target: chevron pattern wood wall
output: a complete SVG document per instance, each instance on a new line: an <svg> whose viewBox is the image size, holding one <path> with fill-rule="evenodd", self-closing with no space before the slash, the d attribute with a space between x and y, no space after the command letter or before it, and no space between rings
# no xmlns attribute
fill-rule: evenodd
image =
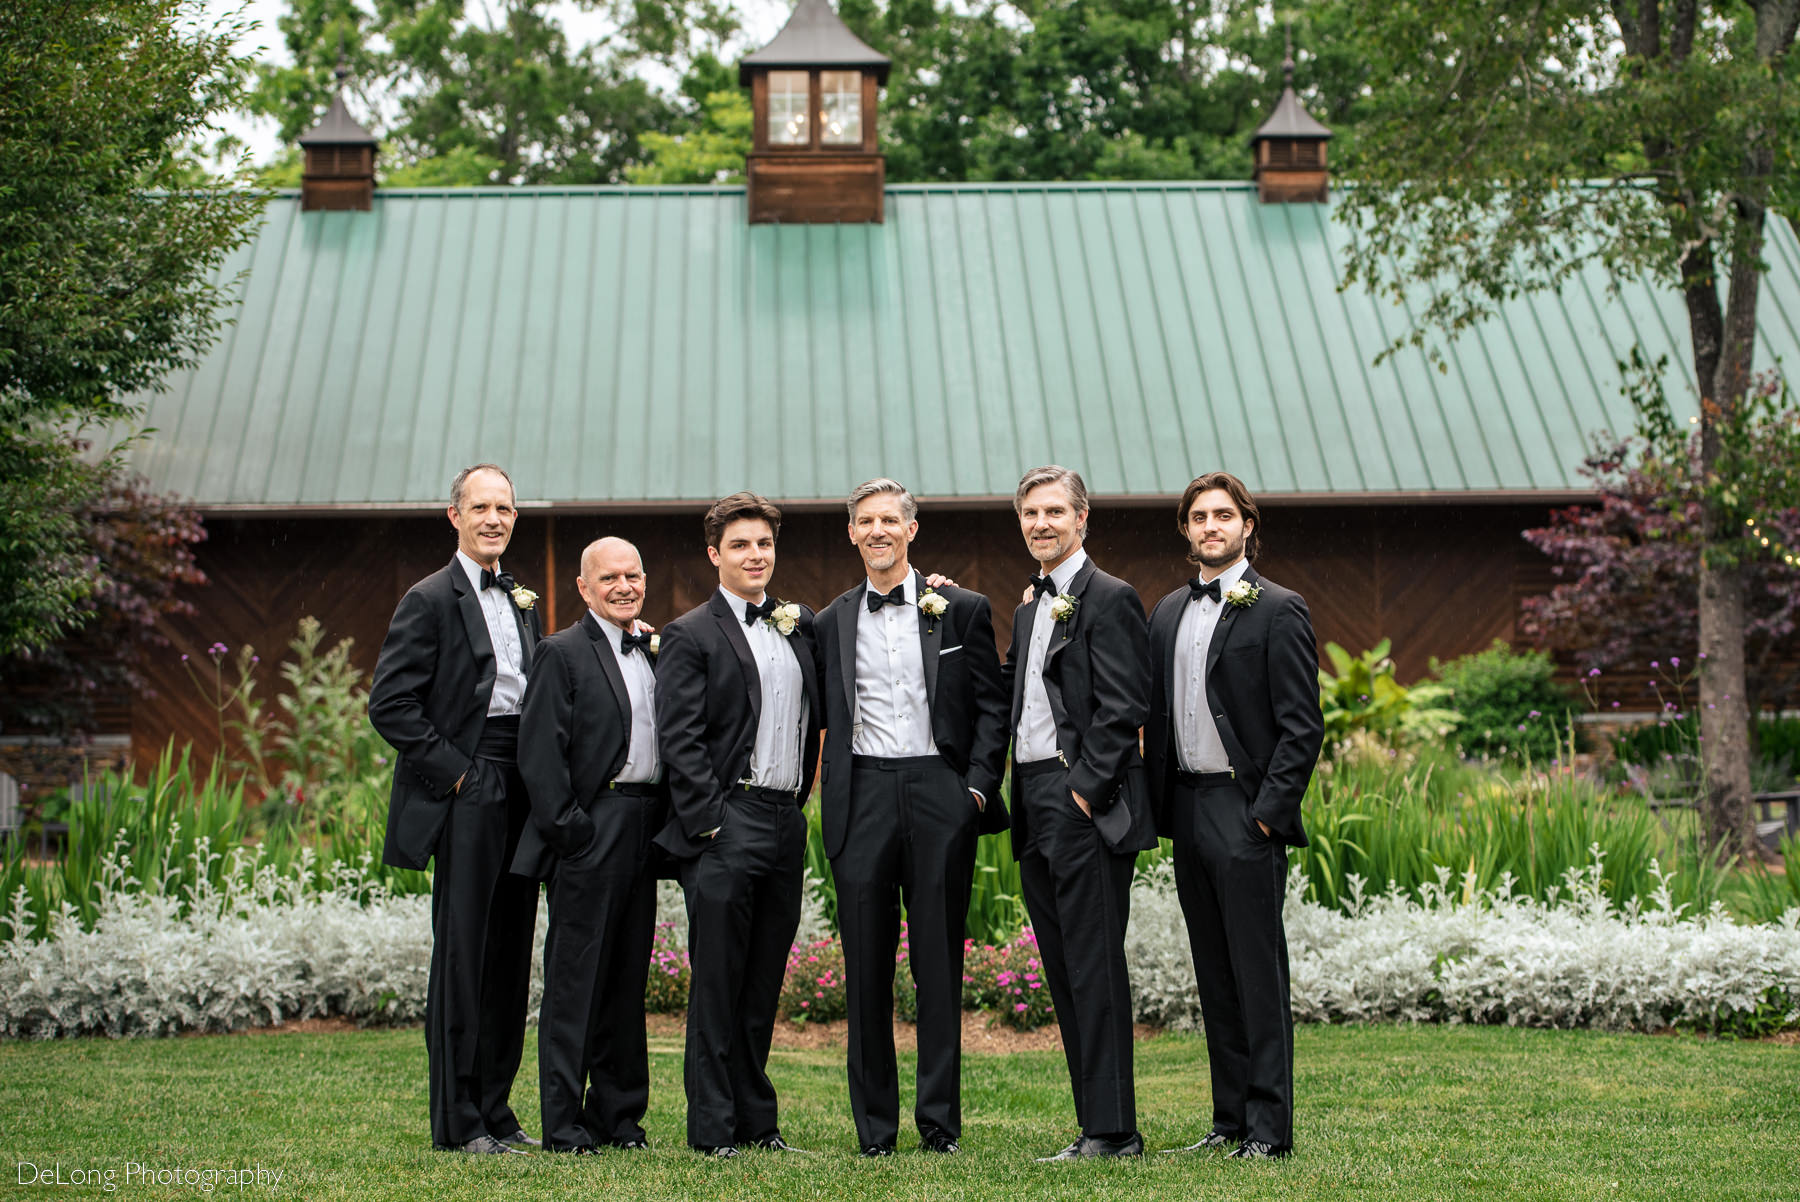
<svg viewBox="0 0 1800 1202"><path fill-rule="evenodd" d="M209 679L208 646L254 644L260 657L259 692L278 692L278 666L302 616L318 617L331 640L353 638L355 662L371 671L395 604L411 584L447 563L454 550L454 532L443 517L354 517L212 520L199 559L211 582L190 592L199 616L166 623L172 646L152 670L155 696L139 698L117 720L128 723L136 757L152 756L173 736L207 755L218 745L219 716L188 677L181 653ZM1422 676L1432 655L1447 658L1512 637L1520 598L1549 585L1543 560L1518 535L1547 516L1543 507L1416 504L1412 506L1285 506L1266 509L1261 572L1305 595L1319 636L1357 652L1389 636L1402 680ZM696 508L690 515L523 513L505 566L542 595L547 618L568 626L583 612L574 582L583 545L602 534L629 538L642 548L649 577L648 620L659 625L704 600L716 585ZM1012 612L1031 570L1010 508L937 510L926 503L912 559L924 571L939 571L993 598L999 644L1009 642ZM1095 508L1090 521L1089 551L1101 567L1134 583L1148 607L1193 573L1173 524L1173 501L1153 507ZM818 608L859 579L860 565L847 537L841 509L788 514L781 531L776 593Z"/></svg>

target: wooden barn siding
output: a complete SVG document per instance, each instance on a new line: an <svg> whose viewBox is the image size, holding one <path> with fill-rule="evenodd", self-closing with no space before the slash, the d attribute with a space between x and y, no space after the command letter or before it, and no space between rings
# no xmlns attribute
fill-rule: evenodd
<svg viewBox="0 0 1800 1202"><path fill-rule="evenodd" d="M1357 651L1389 636L1402 680L1423 676L1431 656L1451 657L1512 636L1520 598L1549 585L1545 563L1518 535L1544 518L1542 507L1420 506L1275 507L1265 511L1265 548L1257 570L1307 597L1319 637ZM204 650L213 643L253 644L261 658L259 688L266 697L280 685L276 671L302 615L318 617L331 640L352 637L358 665L371 671L394 606L409 585L445 564L454 550L454 533L443 518L360 517L291 519L212 519L198 559L212 582L190 593L199 615L167 623L173 646L152 668L155 695L131 706L134 754L152 755L172 736L192 740L203 755L216 745L217 717L178 661L183 651L210 672ZM718 579L706 557L698 510L684 515L555 515L525 511L504 562L520 582L554 599L559 625L569 625L583 610L574 582L581 547L606 533L626 537L643 548L650 578L647 617L658 626L704 600ZM1010 509L956 510L926 508L912 556L916 566L945 573L994 599L998 641L1005 648L1013 611L1031 569ZM1150 507L1095 509L1087 549L1101 567L1134 583L1147 607L1192 574L1172 524L1173 502ZM776 595L820 607L858 579L860 564L847 538L842 510L790 513L783 524L776 575ZM553 545L557 580L545 580Z"/></svg>

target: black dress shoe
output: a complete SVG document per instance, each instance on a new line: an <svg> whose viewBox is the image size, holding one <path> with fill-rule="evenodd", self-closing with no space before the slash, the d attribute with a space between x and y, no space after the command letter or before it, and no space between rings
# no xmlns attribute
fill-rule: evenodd
<svg viewBox="0 0 1800 1202"><path fill-rule="evenodd" d="M466 1153L478 1155L505 1155L516 1154L525 1155L522 1149L512 1147L493 1136L484 1134L461 1145L460 1150Z"/></svg>
<svg viewBox="0 0 1800 1202"><path fill-rule="evenodd" d="M959 1153L960 1149L957 1140L944 1131L935 1130L922 1137L921 1144L922 1149L935 1153L949 1155Z"/></svg>
<svg viewBox="0 0 1800 1202"><path fill-rule="evenodd" d="M512 1133L496 1137L501 1142L513 1147L541 1147L541 1141L530 1136L521 1129L515 1129Z"/></svg>
<svg viewBox="0 0 1800 1202"><path fill-rule="evenodd" d="M1141 1136L1135 1131L1121 1139L1113 1139L1104 1137L1084 1135L1079 1142L1077 1155L1082 1158L1118 1158L1141 1157L1144 1151Z"/></svg>
<svg viewBox="0 0 1800 1202"><path fill-rule="evenodd" d="M1228 1158L1236 1159L1257 1160L1280 1159L1290 1155L1291 1148L1276 1149L1273 1145L1261 1140L1246 1140L1237 1148L1228 1154Z"/></svg>
<svg viewBox="0 0 1800 1202"><path fill-rule="evenodd" d="M1036 1163L1049 1163L1061 1161L1079 1159L1082 1137L1078 1136L1071 1144L1051 1155L1044 1157L1036 1158Z"/></svg>
<svg viewBox="0 0 1800 1202"><path fill-rule="evenodd" d="M697 1147L693 1149L699 1154L706 1157L725 1159L738 1157L739 1153L735 1147L727 1145L726 1146L704 1147Z"/></svg>
<svg viewBox="0 0 1800 1202"><path fill-rule="evenodd" d="M1184 1147L1167 1149L1162 1150L1162 1154L1177 1154L1205 1152L1224 1148L1227 1144L1231 1142L1231 1138L1213 1130L1196 1143Z"/></svg>
<svg viewBox="0 0 1800 1202"><path fill-rule="evenodd" d="M595 1145L577 1145L567 1149L569 1154L578 1156L587 1155L591 1156L601 1154L601 1148Z"/></svg>
<svg viewBox="0 0 1800 1202"><path fill-rule="evenodd" d="M640 1138L613 1141L610 1146L619 1150L637 1151L648 1150L649 1146L646 1139Z"/></svg>
<svg viewBox="0 0 1800 1202"><path fill-rule="evenodd" d="M808 1150L800 1149L789 1144L778 1133L749 1142L750 1146L757 1149L812 1155Z"/></svg>
<svg viewBox="0 0 1800 1202"><path fill-rule="evenodd" d="M886 1145L872 1144L863 1146L860 1151L860 1157L869 1159L889 1157L895 1155L895 1150L892 1146Z"/></svg>

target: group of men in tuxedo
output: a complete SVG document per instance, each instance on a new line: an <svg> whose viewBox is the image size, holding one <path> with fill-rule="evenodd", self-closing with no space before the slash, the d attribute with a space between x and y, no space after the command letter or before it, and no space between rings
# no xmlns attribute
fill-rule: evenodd
<svg viewBox="0 0 1800 1202"><path fill-rule="evenodd" d="M587 546L576 583L588 609L578 624L543 638L534 597L498 566L517 512L510 478L486 463L456 477L448 513L459 540L454 561L413 587L397 607L370 692L371 721L398 751L385 859L419 869L433 859L433 946L426 1029L434 1145L501 1155L535 1145L508 1104L522 1049L538 882L546 881L549 910L538 1052L544 1148L581 1154L644 1147L648 1076L643 1004L659 874L677 878L686 899L691 976L684 1071L689 1146L721 1159L753 1147L788 1153L767 1065L779 993L801 910L806 801L821 763L822 830L836 886L849 1006L847 1081L861 1154L892 1156L899 1137L899 1080L892 1028L895 961L904 912L920 1025L914 1121L926 1152L959 1151L963 934L979 837L1008 829L1062 1034L1079 1134L1045 1161L1139 1155L1125 935L1135 855L1169 836L1202 999L1215 1105L1209 1132L1177 1153L1225 1150L1244 1160L1286 1155L1292 1148L1292 1031L1282 919L1286 845L1305 845L1298 805L1322 743L1314 640L1304 601L1254 572L1260 513L1241 481L1218 471L1188 485L1177 521L1199 575L1146 614L1136 592L1087 556L1087 489L1078 473L1055 465L1028 471L1014 494L1022 536L1036 567L1001 662L988 598L912 567L917 501L898 481L870 479L848 496L848 533L866 576L816 615L771 593L781 510L748 491L717 501L703 521L718 590L654 636L641 619L647 576L636 548L614 537ZM1011 745L1011 807L999 795Z"/></svg>

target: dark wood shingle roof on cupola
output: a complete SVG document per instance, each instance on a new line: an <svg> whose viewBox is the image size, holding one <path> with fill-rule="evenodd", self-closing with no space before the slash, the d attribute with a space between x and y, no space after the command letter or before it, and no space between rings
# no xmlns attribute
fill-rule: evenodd
<svg viewBox="0 0 1800 1202"><path fill-rule="evenodd" d="M888 74L890 60L861 41L847 28L826 0L799 0L786 26L769 45L741 60L739 81L752 92L752 148L746 159L747 215L750 223L824 224L879 223L884 219L885 159L879 150L877 124L878 89Z"/></svg>
<svg viewBox="0 0 1800 1202"><path fill-rule="evenodd" d="M378 139L352 118L344 101L344 85L349 73L341 63L336 71L337 88L325 115L315 127L296 138L305 153L301 194L301 210L371 210L374 184L374 160Z"/></svg>
<svg viewBox="0 0 1800 1202"><path fill-rule="evenodd" d="M885 84L891 63L890 58L871 48L852 32L826 0L799 0L787 23L768 45L740 61L740 86L750 87L753 71L757 69L844 67L862 69L874 75L878 84Z"/></svg>
<svg viewBox="0 0 1800 1202"><path fill-rule="evenodd" d="M1328 199L1329 181L1325 143L1333 137L1332 131L1309 114L1293 89L1294 63L1290 41L1282 66L1285 85L1273 111L1250 138L1260 199L1265 203L1296 202L1324 203Z"/></svg>

